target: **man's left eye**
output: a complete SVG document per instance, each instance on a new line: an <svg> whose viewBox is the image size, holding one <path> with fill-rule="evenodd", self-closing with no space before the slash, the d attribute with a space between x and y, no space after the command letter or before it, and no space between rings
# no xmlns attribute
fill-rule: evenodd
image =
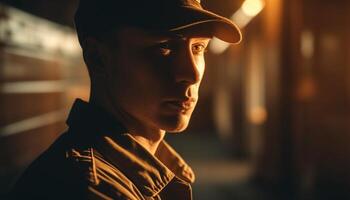
<svg viewBox="0 0 350 200"><path fill-rule="evenodd" d="M199 44L193 44L192 46L192 50L193 54L202 54L206 52L206 45L201 43L197 43Z"/></svg>
<svg viewBox="0 0 350 200"><path fill-rule="evenodd" d="M164 56L166 56L170 55L170 54L172 50L169 43L165 42L166 43L161 43L158 48L159 48L160 54Z"/></svg>
<svg viewBox="0 0 350 200"><path fill-rule="evenodd" d="M169 48L160 48L160 51L161 55L166 56L170 55L171 51Z"/></svg>

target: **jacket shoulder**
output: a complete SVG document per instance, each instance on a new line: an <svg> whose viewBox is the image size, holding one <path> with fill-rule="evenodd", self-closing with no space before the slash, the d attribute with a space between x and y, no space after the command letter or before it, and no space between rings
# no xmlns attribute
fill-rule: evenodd
<svg viewBox="0 0 350 200"><path fill-rule="evenodd" d="M76 145L72 140L67 133L64 133L41 155L27 168L15 185L10 195L14 199L118 199L123 199L134 200L144 199L141 194L131 181L117 168L111 164L95 149L91 146L87 145Z"/></svg>
<svg viewBox="0 0 350 200"><path fill-rule="evenodd" d="M80 191L89 184L85 181L84 181L73 165L66 157L66 150L70 148L70 142L67 133L64 133L43 153L28 166L14 185L10 195L14 199L62 199L64 194L72 194L72 198L76 196L77 197L81 195Z"/></svg>

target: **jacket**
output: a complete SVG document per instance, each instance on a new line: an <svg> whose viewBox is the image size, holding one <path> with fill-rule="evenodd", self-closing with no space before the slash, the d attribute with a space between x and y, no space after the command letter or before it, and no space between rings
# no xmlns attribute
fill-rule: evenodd
<svg viewBox="0 0 350 200"><path fill-rule="evenodd" d="M78 99L74 104L67 121L69 129L56 140L53 145L29 166L17 182L12 192L12 198L17 199L93 199L142 200L187 200L192 199L192 190L190 184L194 182L194 175L191 169L172 147L163 140L160 144L154 156L141 146L127 131L121 124L116 121L110 114L91 104Z"/></svg>

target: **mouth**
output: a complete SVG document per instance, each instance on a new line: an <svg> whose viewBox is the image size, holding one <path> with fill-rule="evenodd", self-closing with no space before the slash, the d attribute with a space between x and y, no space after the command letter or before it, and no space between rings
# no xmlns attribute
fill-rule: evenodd
<svg viewBox="0 0 350 200"><path fill-rule="evenodd" d="M164 102L164 105L169 108L169 109L177 112L181 112L185 113L191 110L195 107L196 103L196 99L194 98L183 98L185 99L169 100Z"/></svg>

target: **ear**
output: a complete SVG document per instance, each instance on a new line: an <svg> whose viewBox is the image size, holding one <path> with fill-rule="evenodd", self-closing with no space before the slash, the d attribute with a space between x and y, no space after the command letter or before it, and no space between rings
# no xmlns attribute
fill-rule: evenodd
<svg viewBox="0 0 350 200"><path fill-rule="evenodd" d="M105 69L103 59L103 54L102 54L99 42L94 38L92 37L88 37L84 40L83 45L83 54L84 60L88 68L91 75L97 76L104 75L105 73Z"/></svg>

